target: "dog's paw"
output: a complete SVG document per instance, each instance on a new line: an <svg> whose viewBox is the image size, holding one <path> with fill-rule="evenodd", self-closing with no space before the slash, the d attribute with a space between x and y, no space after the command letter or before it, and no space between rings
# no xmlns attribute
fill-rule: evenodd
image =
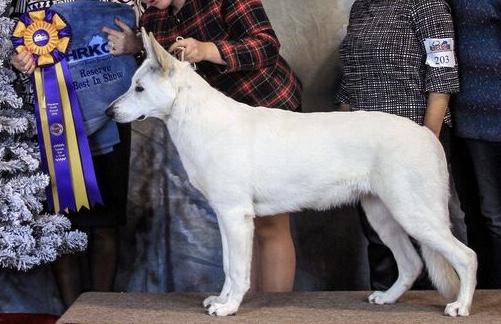
<svg viewBox="0 0 501 324"><path fill-rule="evenodd" d="M386 304L392 304L396 302L396 299L391 296L386 292L380 291L375 291L368 297L368 301L373 304L377 304L381 305Z"/></svg>
<svg viewBox="0 0 501 324"><path fill-rule="evenodd" d="M227 302L228 303L220 304L222 303L217 303L210 305L207 311L208 314L211 315L222 316L235 315L239 307L239 304L235 303Z"/></svg>
<svg viewBox="0 0 501 324"><path fill-rule="evenodd" d="M223 304L225 301L223 297L219 296L210 296L206 298L205 298L203 302L203 307L206 308L214 304Z"/></svg>
<svg viewBox="0 0 501 324"><path fill-rule="evenodd" d="M444 311L444 314L452 317L461 316L469 316L469 310L467 306L463 306L461 302L456 301L447 305Z"/></svg>

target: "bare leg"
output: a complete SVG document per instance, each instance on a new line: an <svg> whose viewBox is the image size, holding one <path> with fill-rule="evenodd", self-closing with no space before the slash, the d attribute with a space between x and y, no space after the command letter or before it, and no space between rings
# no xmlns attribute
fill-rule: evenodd
<svg viewBox="0 0 501 324"><path fill-rule="evenodd" d="M259 280L258 276L259 272L258 269L260 269L260 251L258 247L257 238L256 234L254 237L253 244L253 250L251 268L251 283L250 292L258 292L259 290ZM256 225L256 220L255 223Z"/></svg>
<svg viewBox="0 0 501 324"><path fill-rule="evenodd" d="M81 282L79 262L79 255L72 254L70 255L64 255L59 258L53 265L53 269L59 289L65 308L69 307L77 299L81 292Z"/></svg>
<svg viewBox="0 0 501 324"><path fill-rule="evenodd" d="M112 227L95 228L93 234L93 239L91 249L91 269L93 289L97 291L112 291L115 275L117 262L118 248L118 236L117 229Z"/></svg>
<svg viewBox="0 0 501 324"><path fill-rule="evenodd" d="M255 269L258 290L264 292L287 292L292 291L294 283L295 273L295 250L290 231L289 214L280 214L270 217L268 216L255 218L256 238L257 246L259 251L256 253L259 258L257 262L257 269Z"/></svg>

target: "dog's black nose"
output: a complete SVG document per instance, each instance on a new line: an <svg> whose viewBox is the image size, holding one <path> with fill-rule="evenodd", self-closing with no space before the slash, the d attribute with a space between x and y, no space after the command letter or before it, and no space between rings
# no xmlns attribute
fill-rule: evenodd
<svg viewBox="0 0 501 324"><path fill-rule="evenodd" d="M111 118L115 117L114 116L114 106L111 106L107 108L105 112L106 116L107 116Z"/></svg>

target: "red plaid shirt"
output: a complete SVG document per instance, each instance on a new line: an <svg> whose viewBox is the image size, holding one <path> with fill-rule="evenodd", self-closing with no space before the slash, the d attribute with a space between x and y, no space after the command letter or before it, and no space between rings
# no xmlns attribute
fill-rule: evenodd
<svg viewBox="0 0 501 324"><path fill-rule="evenodd" d="M260 106L296 110L301 106L301 85L299 80L283 58L279 54L280 44L274 32L260 0L186 0L185 4L177 14L173 15L170 9L160 10L153 7L148 8L141 18L141 23L147 31L153 32L156 38L165 49L175 42L177 35L186 38L191 37L200 41L210 41L215 43L227 65L219 65L208 62L197 63L197 72L201 75L213 86L222 92L238 101L254 106Z"/></svg>

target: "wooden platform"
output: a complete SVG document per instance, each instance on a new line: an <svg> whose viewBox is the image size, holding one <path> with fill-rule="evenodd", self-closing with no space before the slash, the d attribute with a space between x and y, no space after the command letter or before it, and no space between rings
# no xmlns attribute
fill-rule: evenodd
<svg viewBox="0 0 501 324"><path fill-rule="evenodd" d="M400 302L394 305L371 305L365 300L369 292L297 292L285 294L264 294L248 295L236 316L220 318L206 315L201 305L202 301L209 294L192 294L180 293L158 294L132 293L87 293L82 295L56 323L90 323L95 324L108 323L433 323L479 323L483 324L494 323L501 324L501 290L485 290L476 292L471 316L467 318L452 318L442 315L445 303L435 291L410 291L403 296Z"/></svg>

